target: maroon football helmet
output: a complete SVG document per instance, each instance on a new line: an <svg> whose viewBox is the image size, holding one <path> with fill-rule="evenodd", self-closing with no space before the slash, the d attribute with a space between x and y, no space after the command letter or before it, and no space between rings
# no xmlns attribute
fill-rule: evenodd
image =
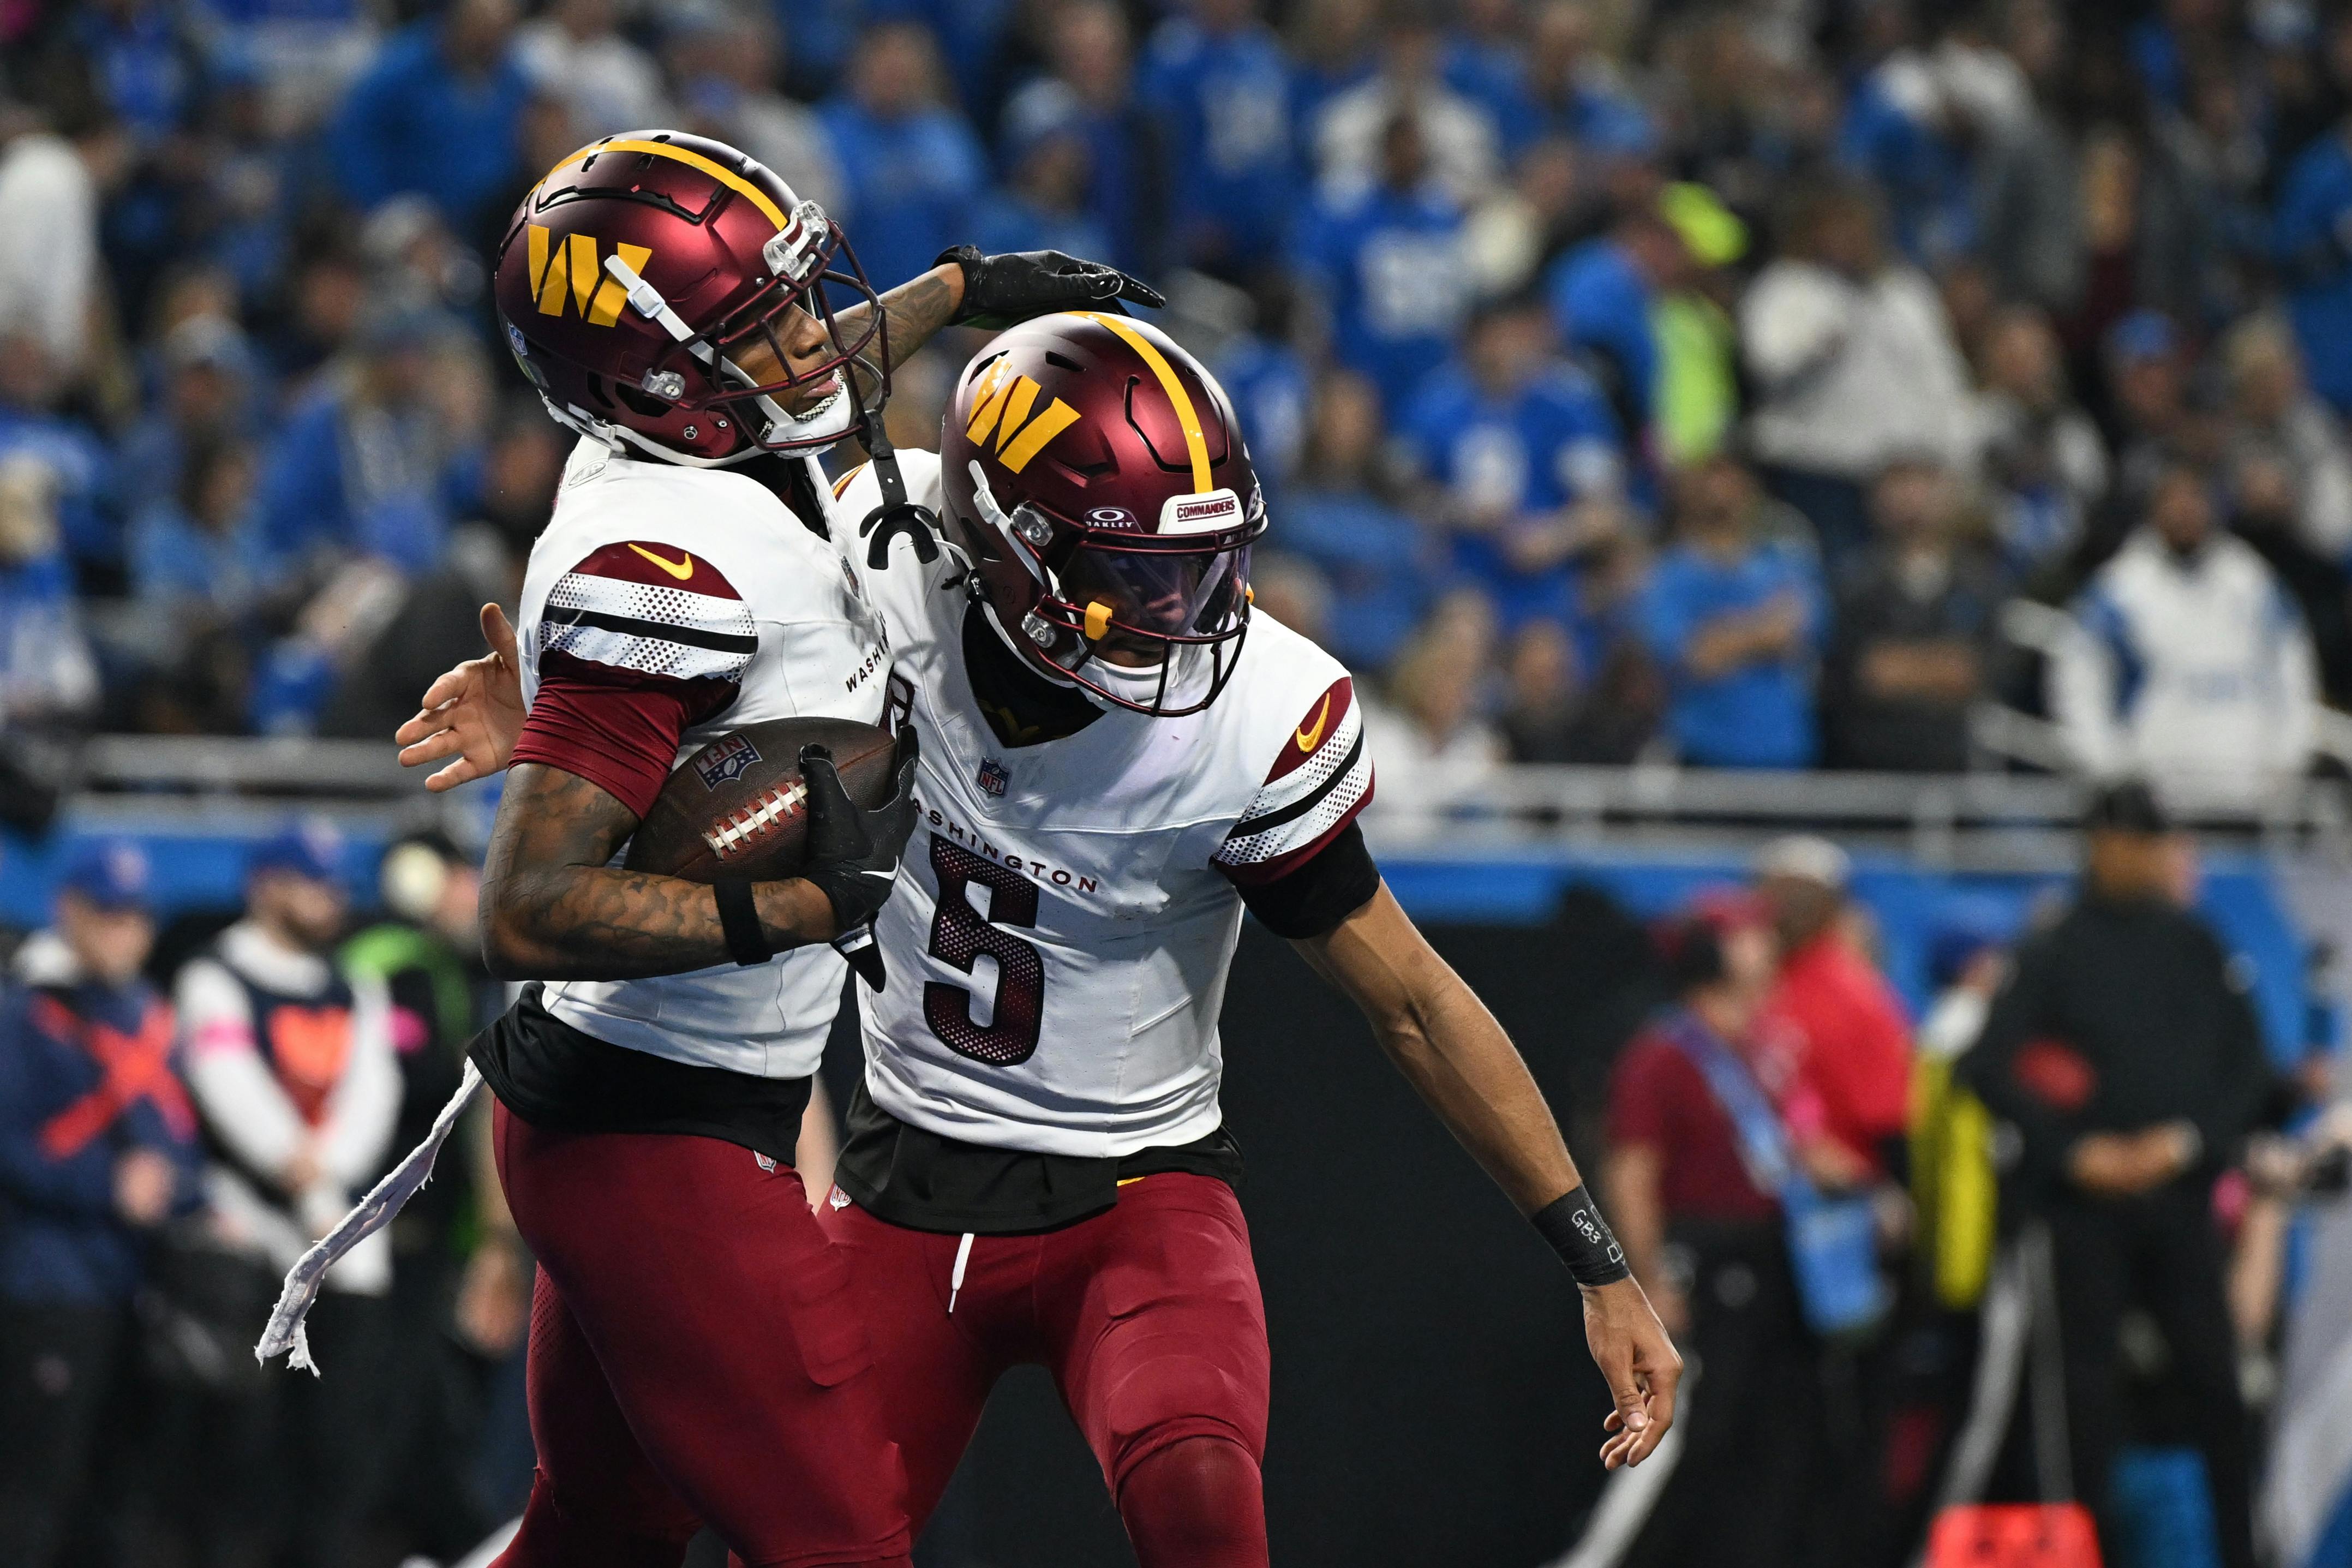
<svg viewBox="0 0 2352 1568"><path fill-rule="evenodd" d="M845 437L861 416L848 368L861 358L887 394L887 346L878 306L845 338L826 282L870 302L876 297L838 225L750 156L715 141L663 130L606 137L566 157L523 199L499 249L495 299L511 351L560 423L608 443L625 442L663 460L699 467L723 466L761 453L820 451ZM806 331L793 312L805 311L823 329L824 352L814 363L793 365L785 343ZM761 384L740 363L754 343L767 348L785 375ZM793 413L777 400L803 401L831 382L832 393Z"/></svg>
<svg viewBox="0 0 2352 1568"><path fill-rule="evenodd" d="M1227 395L1197 360L1154 328L1118 314L1076 312L1040 317L1001 334L967 366L945 419L940 447L945 507L1000 636L1034 664L1115 704L1156 716L1179 716L1208 707L1232 675L1248 626L1248 548L1267 526L1262 495ZM1143 656L1139 666L1102 658L1105 651Z"/></svg>

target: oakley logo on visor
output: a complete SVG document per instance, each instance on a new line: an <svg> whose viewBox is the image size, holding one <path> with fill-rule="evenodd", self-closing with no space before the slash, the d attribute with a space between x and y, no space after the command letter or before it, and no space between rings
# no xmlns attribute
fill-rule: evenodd
<svg viewBox="0 0 2352 1568"><path fill-rule="evenodd" d="M1171 497L1163 505L1158 533L1161 536L1214 533L1239 526L1244 517L1238 496L1228 488L1200 494Z"/></svg>

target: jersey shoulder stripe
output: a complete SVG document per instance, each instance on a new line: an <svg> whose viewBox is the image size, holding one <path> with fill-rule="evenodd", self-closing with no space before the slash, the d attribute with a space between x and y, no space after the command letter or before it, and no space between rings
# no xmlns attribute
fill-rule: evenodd
<svg viewBox="0 0 2352 1568"><path fill-rule="evenodd" d="M1348 825L1371 799L1374 774L1365 744L1360 710L1353 700L1352 679L1343 674L1320 694L1288 733L1264 782L1213 858L1234 880L1250 883L1272 881L1309 860Z"/></svg>
<svg viewBox="0 0 2352 1568"><path fill-rule="evenodd" d="M603 666L640 677L739 681L759 647L756 627L740 594L713 564L679 547L629 541L601 546L563 574L550 589L541 615L540 656L561 656L576 675L581 665Z"/></svg>

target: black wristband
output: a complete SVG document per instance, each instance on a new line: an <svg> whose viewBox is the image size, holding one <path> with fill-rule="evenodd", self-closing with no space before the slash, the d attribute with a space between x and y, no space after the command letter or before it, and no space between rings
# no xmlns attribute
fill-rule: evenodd
<svg viewBox="0 0 2352 1568"><path fill-rule="evenodd" d="M741 877L722 878L712 884L722 931L730 955L740 967L764 963L774 955L758 916L751 882Z"/></svg>
<svg viewBox="0 0 2352 1568"><path fill-rule="evenodd" d="M1622 1247L1584 1186L1580 1185L1531 1215L1529 1221L1559 1255L1578 1285L1598 1287L1622 1280L1632 1274Z"/></svg>

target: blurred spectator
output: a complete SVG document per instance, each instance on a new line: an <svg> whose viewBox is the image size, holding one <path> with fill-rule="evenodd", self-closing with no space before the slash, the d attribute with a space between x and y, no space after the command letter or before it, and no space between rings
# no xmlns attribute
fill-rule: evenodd
<svg viewBox="0 0 2352 1568"><path fill-rule="evenodd" d="M100 203L126 170L129 142L78 76L48 71L55 104L47 123L15 105L0 105L0 343L28 337L39 345L57 375L71 385L90 370L92 331L104 314L100 243Z"/></svg>
<svg viewBox="0 0 2352 1568"><path fill-rule="evenodd" d="M1503 742L1483 717L1486 681L1494 661L1496 633L1493 612L1475 593L1457 592L1442 602L1398 659L1386 684L1387 701L1365 701L1365 745L1381 762L1383 784L1374 807L1384 820L1410 827L1428 826L1448 804L1475 794L1482 781L1505 756Z"/></svg>
<svg viewBox="0 0 2352 1568"><path fill-rule="evenodd" d="M2097 428L2072 398L2057 338L2042 314L2027 307L2011 307L1997 312L1986 327L1981 354L1982 374L1975 412L1985 476L1994 490L1993 527L2003 566L2012 581L2023 582L2064 557L2084 536L2089 516L2105 496L2109 459Z"/></svg>
<svg viewBox="0 0 2352 1568"><path fill-rule="evenodd" d="M1419 384L1448 354L1471 305L1462 210L1430 180L1425 145L1413 121L1399 116L1385 130L1380 177L1376 183L1321 192L1300 226L1297 259L1330 315L1333 355L1339 364L1369 378L1391 410L1408 407Z"/></svg>
<svg viewBox="0 0 2352 1568"><path fill-rule="evenodd" d="M543 15L515 30L513 58L536 91L562 100L570 110L575 143L627 132L665 127L675 121L658 68L648 55L617 31L616 0L558 0Z"/></svg>
<svg viewBox="0 0 2352 1568"><path fill-rule="evenodd" d="M1750 1145L1777 1148L1782 1170L1790 1157L1752 1065L1752 1027L1773 977L1774 942L1761 910L1737 898L1717 897L1664 924L1657 942L1671 1000L1620 1055L1610 1081L1607 1194L1629 1264L1684 1354L1703 1363L1710 1396L1695 1400L1681 1423L1683 1450L1625 1563L1637 1568L1734 1562L1781 1568L1813 1560L1805 1550L1820 1401L1819 1352L1804 1322L1779 1200ZM1711 1086L1717 1078L1746 1088L1736 1111Z"/></svg>
<svg viewBox="0 0 2352 1568"><path fill-rule="evenodd" d="M2316 391L2341 414L2352 414L2352 120L2317 139L2295 156L2278 189L2273 243L2282 276L2289 289L2288 309Z"/></svg>
<svg viewBox="0 0 2352 1568"><path fill-rule="evenodd" d="M1780 945L1780 969L1759 1029L1767 1083L1780 1100L1807 1172L1824 1185L1846 1188L1879 1181L1901 1167L1910 1108L1911 1046L1907 1021L1895 993L1860 944L1847 895L1852 865L1842 849L1818 837L1793 837L1772 841L1759 851L1754 863L1758 893L1769 911Z"/></svg>
<svg viewBox="0 0 2352 1568"><path fill-rule="evenodd" d="M2117 489L2125 495L2145 495L2166 468L2210 444L2189 400L2190 359L2188 345L2172 320L2157 310L2137 311L2114 323L2103 342L2113 424Z"/></svg>
<svg viewBox="0 0 2352 1568"><path fill-rule="evenodd" d="M2337 417L2305 387L2300 353L2286 325L2272 317L2249 317L2231 331L2222 348L2230 387L2231 425L2228 460L2241 475L2254 463L2274 470L2287 490L2294 531L2310 552L2340 568L2352 559L2352 457Z"/></svg>
<svg viewBox="0 0 2352 1568"><path fill-rule="evenodd" d="M213 1153L205 1179L220 1235L264 1277L281 1275L337 1221L382 1167L402 1104L390 1003L381 981L352 976L331 956L346 916L341 840L320 826L304 826L262 844L248 859L245 914L179 973L174 993L188 1081ZM269 1378L215 1413L206 1446L220 1473L209 1502L219 1527L249 1550L276 1551L278 1489L294 1477L295 1517L285 1529L300 1561L324 1567L355 1562L378 1478L371 1454L382 1419L393 1258L389 1230L366 1239L330 1273L312 1322L339 1343L337 1374L324 1379Z"/></svg>
<svg viewBox="0 0 2352 1568"><path fill-rule="evenodd" d="M1338 96L1370 79L1380 68L1379 38L1384 13L1380 0L1307 0L1292 11L1286 45L1292 62L1291 108L1294 142L1311 150L1324 109Z"/></svg>
<svg viewBox="0 0 2352 1568"><path fill-rule="evenodd" d="M131 1310L151 1232L199 1201L195 1116L173 1070L172 1013L141 974L153 941L144 855L126 840L92 845L69 864L59 886L51 928L32 937L16 955L16 985L0 1002L0 1194L8 1220L0 1229L0 1560L27 1568L58 1563L98 1461L102 1422L134 1352Z"/></svg>
<svg viewBox="0 0 2352 1568"><path fill-rule="evenodd" d="M1608 234L1569 252L1549 270L1548 288L1553 315L1563 341L1586 353L1601 365L1619 420L1637 442L1645 441L1659 415L1662 350L1655 316L1664 297L1682 290L1692 271L1692 259L1681 236L1659 211L1640 211L1622 218Z"/></svg>
<svg viewBox="0 0 2352 1568"><path fill-rule="evenodd" d="M1292 148L1288 71L1278 41L1259 18L1257 0L1187 0L1150 37L1139 79L1140 97L1165 122L1178 259L1237 277L1272 260L1292 220L1291 208L1297 182Z"/></svg>
<svg viewBox="0 0 2352 1568"><path fill-rule="evenodd" d="M266 411L256 383L257 369L249 342L236 323L215 313L189 316L169 331L160 348L159 390L142 418L124 433L116 449L119 471L137 476L142 491L149 494L178 485L186 455L194 447L256 435ZM130 509L134 521L140 509L135 500Z"/></svg>
<svg viewBox="0 0 2352 1568"><path fill-rule="evenodd" d="M101 590L120 581L121 541L112 514L108 452L97 431L82 419L58 410L68 387L57 363L36 336L0 336L0 459L22 474L37 469L59 546L92 590Z"/></svg>
<svg viewBox="0 0 2352 1568"><path fill-rule="evenodd" d="M2050 670L2050 701L2080 766L2096 777L2142 771L2183 808L2251 811L2302 772L2310 752L2317 703L2313 647L2295 609L2270 568L2248 544L2221 530L2210 479L2199 469L2177 464L2162 472L2146 503L2145 521L2092 580L2074 609L2078 630Z"/></svg>
<svg viewBox="0 0 2352 1568"><path fill-rule="evenodd" d="M241 616L278 578L278 563L262 539L253 507L257 459L250 447L235 440L209 437L196 444L180 466L177 483L150 502L133 520L131 533L131 584L134 595L184 637Z"/></svg>
<svg viewBox="0 0 2352 1568"><path fill-rule="evenodd" d="M280 562L266 550L252 502L257 464L250 448L234 441L208 440L191 452L172 491L151 503L133 521L131 543L133 595L141 612L133 622L116 626L116 653L143 664L146 677L133 689L133 712L139 729L163 732L233 732L242 728L247 715L257 616L273 592L287 585Z"/></svg>
<svg viewBox="0 0 2352 1568"><path fill-rule="evenodd" d="M2154 1315L2168 1351L2168 1375L2200 1415L2187 1429L2202 1454L2223 1564L2252 1568L2248 1435L2238 1380L2236 1342L2223 1296L2224 1251L2213 1219L2213 1180L2238 1155L2271 1079L2243 971L2204 922L2168 896L2178 856L2169 826L2147 785L2127 782L2101 790L2089 808L2084 889L2056 924L2024 940L1976 1048L1960 1062L1961 1079L2022 1136L2021 1194L2050 1226L2064 1361L2067 1431L2076 1492L2097 1516L2103 1542L2119 1540L2109 1480L2122 1432L2120 1320L2134 1306Z"/></svg>
<svg viewBox="0 0 2352 1568"><path fill-rule="evenodd" d="M1453 0L1444 10L1443 76L1446 85L1482 111L1494 133L1504 142L1501 150L1506 163L1536 130L1529 121L1523 0Z"/></svg>
<svg viewBox="0 0 2352 1568"><path fill-rule="evenodd" d="M1528 23L1526 104L1505 132L1515 147L1542 136L1559 136L1600 151L1646 150L1654 144L1656 135L1648 112L1601 45L1601 9L1589 0L1537 0Z"/></svg>
<svg viewBox="0 0 2352 1568"><path fill-rule="evenodd" d="M2022 0L2006 8L2000 43L2030 89L1990 131L1974 153L1979 183L1978 253L2000 295L2024 308L2063 314L2076 306L2084 287L2087 263L2075 151L2068 123L2067 84L2058 79L2066 68L2066 24L2058 6L2046 0Z"/></svg>
<svg viewBox="0 0 2352 1568"><path fill-rule="evenodd" d="M1055 9L1048 43L1051 72L1033 80L1009 99L1003 117L1003 140L1017 146L1045 125L1067 130L1083 138L1087 153L1087 209L1110 237L1107 258L1131 271L1158 275L1167 263L1168 153L1160 120L1136 100L1132 45L1125 13L1108 0L1070 0Z"/></svg>
<svg viewBox="0 0 2352 1568"><path fill-rule="evenodd" d="M1693 765L1793 768L1810 765L1817 752L1811 679L1823 633L1824 605L1816 562L1789 544L1759 536L1762 499L1748 470L1731 458L1717 457L1684 473L1676 484L1676 543L1660 558L1636 611L1639 634L1666 676L1671 696L1665 722L1681 761Z"/></svg>
<svg viewBox="0 0 2352 1568"><path fill-rule="evenodd" d="M1380 34L1377 71L1370 79L1334 96L1323 108L1311 132L1319 182L1331 193L1352 192L1379 180L1393 183L1395 124L1402 120L1412 124L1429 178L1456 204L1473 203L1496 184L1500 173L1497 128L1484 106L1454 91L1444 78L1444 40L1427 0L1386 0Z"/></svg>
<svg viewBox="0 0 2352 1568"><path fill-rule="evenodd" d="M1802 186L1790 198L1779 226L1781 255L1764 268L1740 304L1738 315L1745 361L1761 399L1752 421L1752 444L1774 491L1805 513L1819 531L1824 556L1833 570L1867 541L1864 487L1898 453L1935 453L1959 468L1969 459L1966 374L1934 286L1919 271L1886 258L1875 201L1866 186L1823 182Z"/></svg>
<svg viewBox="0 0 2352 1568"><path fill-rule="evenodd" d="M1599 670L1587 672L1578 644L1558 622L1538 619L1525 626L1511 642L1506 670L1509 699L1500 721L1511 759L1516 762L1622 766L1636 762L1654 739L1664 703L1654 668L1630 639L1611 640Z"/></svg>
<svg viewBox="0 0 2352 1568"><path fill-rule="evenodd" d="M1005 184L978 203L971 222L972 242L988 253L1054 248L1076 257L1106 257L1112 252L1111 237L1087 206L1091 174L1089 142L1078 132L1074 118L1062 123L1042 122L1009 147Z"/></svg>
<svg viewBox="0 0 2352 1568"><path fill-rule="evenodd" d="M930 33L910 23L886 23L870 27L858 42L846 93L827 102L822 116L845 180L845 221L855 236L859 262L877 288L887 288L929 269L938 253L967 239L964 230L971 202L985 186L986 160L966 121L944 103L944 82Z"/></svg>
<svg viewBox="0 0 2352 1568"><path fill-rule="evenodd" d="M1536 616L1570 619L1576 559L1626 527L1625 467L1621 437L1602 395L1588 375L1555 357L1549 317L1538 301L1519 298L1484 305L1473 319L1460 358L1439 368L1404 410L1397 431L1409 459L1437 495L1422 512L1442 518L1453 532L1455 565L1490 595L1509 629Z"/></svg>
<svg viewBox="0 0 2352 1568"><path fill-rule="evenodd" d="M1985 694L2001 589L1988 563L1959 540L1961 497L1955 477L1932 458L1891 463L1874 484L1870 504L1878 538L1837 588L1834 637L1824 679L1829 759L1832 766L1915 772L1960 772L1969 766L1970 707Z"/></svg>
<svg viewBox="0 0 2352 1568"><path fill-rule="evenodd" d="M1318 563L1329 581L1329 639L1324 646L1352 669L1370 671L1384 668L1412 633L1436 591L1444 554L1433 537L1395 503L1381 478L1379 460L1382 436L1378 398L1367 382L1336 371L1320 383L1298 485L1283 500L1273 539L1283 548Z"/></svg>
<svg viewBox="0 0 2352 1568"><path fill-rule="evenodd" d="M1677 285L1656 300L1649 317L1658 353L1657 374L1649 403L1650 460L1668 468L1715 455L1730 435L1740 412L1738 331L1727 307L1736 297L1736 282L1729 269L1746 256L1748 238L1746 226L1709 187L1681 181L1665 187L1659 196L1659 212L1690 265L1670 274Z"/></svg>
<svg viewBox="0 0 2352 1568"><path fill-rule="evenodd" d="M778 92L773 85L782 72L782 47L774 18L760 11L733 5L679 15L671 26L670 69L677 82L687 130L738 147L782 176L800 197L815 201L835 216L845 213L845 180L819 112Z"/></svg>
<svg viewBox="0 0 2352 1568"><path fill-rule="evenodd" d="M1199 273L1186 274L1178 294L1215 292L1229 307L1219 337L1199 350L1229 395L1247 437L1254 468L1272 506L1283 507L1304 455L1313 392L1307 361L1292 342L1291 323L1295 311L1294 291L1281 275L1263 274L1255 289L1248 293ZM1374 434L1380 432L1377 399L1372 411ZM1191 301L1173 307L1181 315Z"/></svg>
<svg viewBox="0 0 2352 1568"><path fill-rule="evenodd" d="M73 725L89 716L99 699L98 671L84 632L71 569L60 546L55 476L48 467L26 454L0 452L0 732L29 726Z"/></svg>
<svg viewBox="0 0 2352 1568"><path fill-rule="evenodd" d="M368 317L354 353L323 375L292 409L265 465L260 498L262 536L272 553L297 558L320 551L371 554L411 573L429 568L440 551L453 510L464 504L478 479L472 444L480 438L480 369L454 321L415 306L386 305Z"/></svg>
<svg viewBox="0 0 2352 1568"><path fill-rule="evenodd" d="M341 195L363 210L404 191L431 197L453 228L468 236L486 235L509 216L505 204L520 172L518 126L532 88L511 41L515 20L512 0L456 0L444 15L411 25L390 40L344 100L330 135Z"/></svg>

